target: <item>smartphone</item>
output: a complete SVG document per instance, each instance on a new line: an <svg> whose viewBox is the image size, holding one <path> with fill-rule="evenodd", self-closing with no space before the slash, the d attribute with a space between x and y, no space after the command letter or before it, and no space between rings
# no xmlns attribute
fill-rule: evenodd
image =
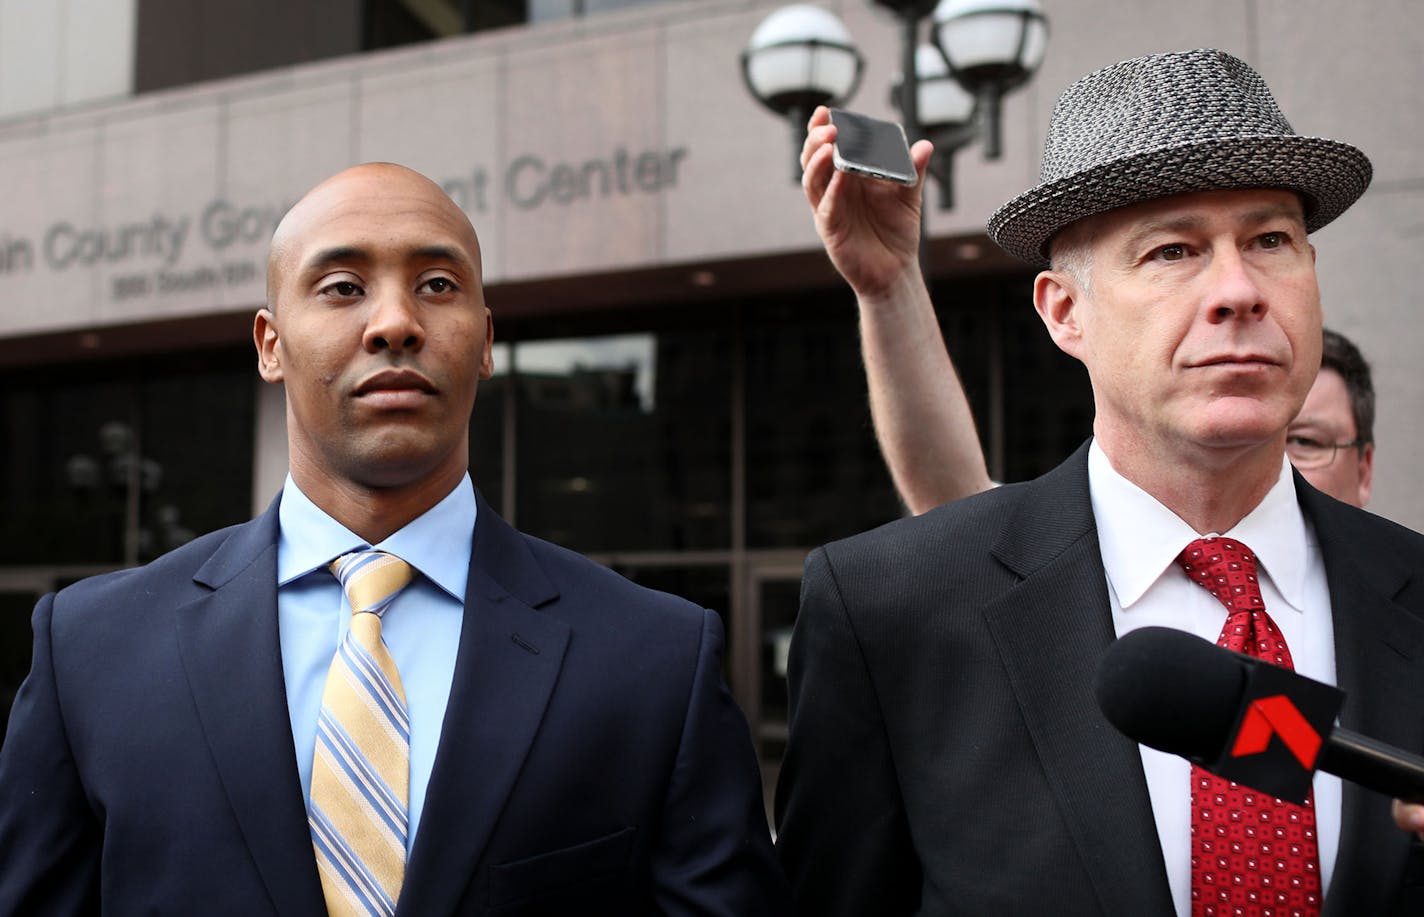
<svg viewBox="0 0 1424 917"><path fill-rule="evenodd" d="M918 180L903 127L897 123L839 109L832 109L830 113L831 121L838 129L833 149L833 162L836 169L914 187Z"/></svg>

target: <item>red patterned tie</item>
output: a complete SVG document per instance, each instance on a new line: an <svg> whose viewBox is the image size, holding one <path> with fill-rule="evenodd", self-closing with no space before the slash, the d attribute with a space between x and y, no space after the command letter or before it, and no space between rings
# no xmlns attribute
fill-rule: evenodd
<svg viewBox="0 0 1424 917"><path fill-rule="evenodd" d="M1322 899L1312 793L1303 807L1265 795L1216 776L1194 765L1192 769L1192 917L1317 917ZM1256 556L1244 545L1232 539L1214 537L1194 540L1177 558L1189 577L1218 598L1230 612L1217 644L1292 670L1294 665L1284 638L1265 609L1258 584Z"/></svg>

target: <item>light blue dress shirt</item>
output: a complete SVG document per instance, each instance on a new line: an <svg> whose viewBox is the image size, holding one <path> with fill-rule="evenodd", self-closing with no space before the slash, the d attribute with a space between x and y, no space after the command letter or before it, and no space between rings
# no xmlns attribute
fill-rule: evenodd
<svg viewBox="0 0 1424 917"><path fill-rule="evenodd" d="M303 795L308 803L317 723L327 673L338 644L349 628L350 608L336 578L326 569L330 561L349 551L373 547L399 556L419 572L383 616L382 633L398 668L410 712L410 782L408 854L416 836L453 679L477 509L469 475L438 504L376 546L370 546L312 503L288 475L280 500L277 566L279 637L287 699Z"/></svg>

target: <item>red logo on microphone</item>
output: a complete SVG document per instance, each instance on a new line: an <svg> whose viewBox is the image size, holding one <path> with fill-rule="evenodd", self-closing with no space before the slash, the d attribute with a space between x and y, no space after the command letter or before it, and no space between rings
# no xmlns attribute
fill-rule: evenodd
<svg viewBox="0 0 1424 917"><path fill-rule="evenodd" d="M1345 697L1339 690L1283 668L1253 659L1246 669L1247 675L1233 730L1225 739L1215 761L1197 761L1221 777L1302 805L1310 792L1313 771Z"/></svg>
<svg viewBox="0 0 1424 917"><path fill-rule="evenodd" d="M1272 735L1278 736L1304 769L1313 768L1322 743L1322 738L1286 695L1278 694L1251 701L1243 719L1230 754L1234 758L1257 754L1266 751Z"/></svg>

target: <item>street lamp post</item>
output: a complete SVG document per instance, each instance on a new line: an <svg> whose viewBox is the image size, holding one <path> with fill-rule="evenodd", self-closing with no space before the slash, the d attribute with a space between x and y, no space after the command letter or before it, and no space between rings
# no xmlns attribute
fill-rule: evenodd
<svg viewBox="0 0 1424 917"><path fill-rule="evenodd" d="M892 96L898 95L897 106L901 113L907 133L912 141L924 138L924 130L919 113L919 78L917 52L919 45L920 22L936 6L936 0L873 0L873 2L892 11L899 21L901 43L900 48L901 67L898 93L892 92Z"/></svg>
<svg viewBox="0 0 1424 917"><path fill-rule="evenodd" d="M1047 45L1047 23L1037 0L941 0L934 12L933 40L947 64L951 75L963 86L977 97L986 159L998 159L1001 154L1000 110L1002 95L1027 82L1041 63Z"/></svg>
<svg viewBox="0 0 1424 917"><path fill-rule="evenodd" d="M927 170L939 187L938 209L946 211L954 208L953 170L954 158L959 149L973 141L979 132L975 122L976 98L954 79L942 55L931 45L921 43L916 50L915 80L917 101L915 111L921 135L933 141L935 149ZM898 98L904 93L902 76L893 89L892 96Z"/></svg>
<svg viewBox="0 0 1424 917"><path fill-rule="evenodd" d="M911 141L926 137L936 142L936 153L929 170L941 187L940 209L953 208L952 158L956 150L980 135L985 139L984 157L996 160L1001 154L999 112L1003 95L1027 81L1041 63L1047 43L1047 22L1036 0L871 0L894 13L899 23L901 71L892 95ZM846 28L831 12L810 4L796 4L773 11L757 28L742 55L743 73L751 93L771 110L791 118L797 154L796 180L800 178L799 155L805 123L816 104L843 105L858 87L863 61ZM932 45L920 45L921 22L928 16L932 23Z"/></svg>
<svg viewBox="0 0 1424 917"><path fill-rule="evenodd" d="M142 500L158 490L163 477L163 468L159 463L142 455L137 433L129 424L116 420L104 423L97 431L99 456L82 453L71 456L65 464L66 480L75 494L92 500L105 522L106 540L112 537L123 564L130 567L138 565L150 533L142 525ZM103 560L113 560L113 555L106 555Z"/></svg>
<svg viewBox="0 0 1424 917"><path fill-rule="evenodd" d="M858 87L863 72L863 58L852 42L849 33L837 17L820 7L809 4L793 4L774 11L757 27L741 57L743 77L751 93L772 111L789 119L793 135L793 180L799 182L801 171L799 157L806 124L817 105L839 105L852 96Z"/></svg>

